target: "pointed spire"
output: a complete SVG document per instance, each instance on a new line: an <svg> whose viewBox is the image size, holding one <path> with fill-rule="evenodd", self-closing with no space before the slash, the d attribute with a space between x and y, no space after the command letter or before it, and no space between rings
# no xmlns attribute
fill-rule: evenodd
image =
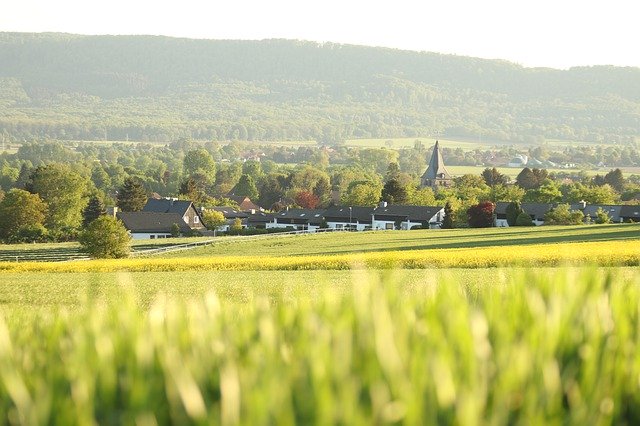
<svg viewBox="0 0 640 426"><path fill-rule="evenodd" d="M429 165L422 177L423 183L425 179L433 180L438 179L450 180L452 179L444 164L444 161L439 147L439 143L440 142L436 141L432 155L430 160Z"/></svg>

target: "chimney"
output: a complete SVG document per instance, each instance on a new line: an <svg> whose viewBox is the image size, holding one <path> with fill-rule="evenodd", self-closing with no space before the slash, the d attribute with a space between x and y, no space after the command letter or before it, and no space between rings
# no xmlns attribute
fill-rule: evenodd
<svg viewBox="0 0 640 426"><path fill-rule="evenodd" d="M382 201L379 203L379 207L382 208L386 208L388 204L386 201Z"/></svg>
<svg viewBox="0 0 640 426"><path fill-rule="evenodd" d="M119 207L115 206L113 207L107 208L107 215L110 215L114 217L115 218L119 209L117 208Z"/></svg>
<svg viewBox="0 0 640 426"><path fill-rule="evenodd" d="M581 211L582 209L583 211L586 207L587 203L585 200L581 200L579 203Z"/></svg>

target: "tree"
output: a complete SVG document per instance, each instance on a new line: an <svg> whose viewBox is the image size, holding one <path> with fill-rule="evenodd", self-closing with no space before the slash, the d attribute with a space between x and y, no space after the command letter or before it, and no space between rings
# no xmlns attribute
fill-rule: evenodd
<svg viewBox="0 0 640 426"><path fill-rule="evenodd" d="M352 182L349 186L345 195L341 199L341 204L349 206L374 206L378 204L380 200L381 190L380 186L372 182L366 181L359 182Z"/></svg>
<svg viewBox="0 0 640 426"><path fill-rule="evenodd" d="M539 186L537 176L532 172L533 171L526 166L518 175L516 178L517 185L526 190L534 189Z"/></svg>
<svg viewBox="0 0 640 426"><path fill-rule="evenodd" d="M381 199L391 204L406 204L407 202L408 196L406 187L401 184L397 179L393 178L387 181L384 186L382 190L382 194Z"/></svg>
<svg viewBox="0 0 640 426"><path fill-rule="evenodd" d="M595 223L598 224L607 224L612 222L612 219L608 213L600 207L600 208L597 209Z"/></svg>
<svg viewBox="0 0 640 426"><path fill-rule="evenodd" d="M236 218L230 227L230 231L234 232L238 232L242 231L242 222L240 218Z"/></svg>
<svg viewBox="0 0 640 426"><path fill-rule="evenodd" d="M469 226L473 228L479 228L492 227L494 224L494 220L493 213L494 215L495 205L491 202L485 201L471 207L467 211L467 217Z"/></svg>
<svg viewBox="0 0 640 426"><path fill-rule="evenodd" d="M223 213L215 210L208 209L203 211L203 218L205 226L210 230L215 230L226 223L226 220Z"/></svg>
<svg viewBox="0 0 640 426"><path fill-rule="evenodd" d="M583 223L584 219L584 215L581 211L577 210L571 210L569 204L561 204L547 212L544 217L545 225L578 225Z"/></svg>
<svg viewBox="0 0 640 426"><path fill-rule="evenodd" d="M48 228L54 230L61 230L65 228L76 228L81 225L82 217L82 212L88 201L87 193L89 180L76 173L69 165L56 163L35 168L25 189L33 193L37 193L48 206L48 213L45 221Z"/></svg>
<svg viewBox="0 0 640 426"><path fill-rule="evenodd" d="M147 202L147 194L142 184L136 179L130 177L125 179L123 186L120 189L117 196L117 205L123 212L132 212L141 211Z"/></svg>
<svg viewBox="0 0 640 426"><path fill-rule="evenodd" d="M535 225L530 215L524 212L523 212L518 215L516 220L515 222L515 226L535 226Z"/></svg>
<svg viewBox="0 0 640 426"><path fill-rule="evenodd" d="M315 209L319 203L319 198L311 192L302 190L298 192L295 197L294 200L297 205L303 208L310 209Z"/></svg>
<svg viewBox="0 0 640 426"><path fill-rule="evenodd" d="M33 194L20 189L11 189L5 196L0 203L0 239L8 239L17 235L21 228L38 226L42 226L45 220L47 212L47 206L37 194Z"/></svg>
<svg viewBox="0 0 640 426"><path fill-rule="evenodd" d="M208 183L212 183L216 175L216 165L210 153L204 149L197 149L186 152L183 162L183 171L185 175L190 176L197 173L201 173L208 179Z"/></svg>
<svg viewBox="0 0 640 426"><path fill-rule="evenodd" d="M488 186L493 187L497 185L503 185L507 184L509 180L507 176L501 173L500 173L495 167L491 169L487 168L483 171L481 175L485 182Z"/></svg>
<svg viewBox="0 0 640 426"><path fill-rule="evenodd" d="M563 195L559 187L556 182L549 179L546 179L544 183L535 189L528 190L523 198L523 200L530 202L545 203L553 203L557 202L562 201Z"/></svg>
<svg viewBox="0 0 640 426"><path fill-rule="evenodd" d="M83 227L86 228L92 221L96 219L102 215L106 214L106 209L104 204L98 196L94 195L89 200L88 204L83 211Z"/></svg>
<svg viewBox="0 0 640 426"><path fill-rule="evenodd" d="M80 234L79 239L82 248L93 258L107 259L112 258L123 258L128 257L130 249L130 236L122 223L117 219L112 216L104 215L91 222L85 231Z"/></svg>
<svg viewBox="0 0 640 426"><path fill-rule="evenodd" d="M453 229L454 226L453 209L451 204L448 200L444 208L444 216L442 224L442 229Z"/></svg>
<svg viewBox="0 0 640 426"><path fill-rule="evenodd" d="M248 197L254 200L258 198L258 191L256 187L255 183L252 177L244 173L232 191L234 195Z"/></svg>
<svg viewBox="0 0 640 426"><path fill-rule="evenodd" d="M615 189L619 193L624 190L625 182L622 172L619 168L611 171L604 176L604 183L608 184Z"/></svg>
<svg viewBox="0 0 640 426"><path fill-rule="evenodd" d="M506 208L506 219L509 226L516 226L517 222L517 219L524 211L520 202L516 201L509 204Z"/></svg>

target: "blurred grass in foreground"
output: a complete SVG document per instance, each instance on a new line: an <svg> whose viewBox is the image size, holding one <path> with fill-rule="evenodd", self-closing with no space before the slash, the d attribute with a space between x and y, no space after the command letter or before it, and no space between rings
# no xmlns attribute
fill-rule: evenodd
<svg viewBox="0 0 640 426"><path fill-rule="evenodd" d="M510 423L639 424L640 418L640 275L590 269L562 269L548 274L529 269L512 275L509 279L463 286L454 279L416 284L410 293L398 287L394 271L354 271L351 293L337 295L329 290L313 298L276 300L261 296L246 304L230 303L212 293L186 302L161 295L147 308L140 306L133 292L87 297L80 307L55 309L51 311L24 310L0 315L0 423L56 424L119 423L159 424L174 423L255 424L330 423L359 424ZM121 287L131 287L131 274L120 274Z"/></svg>

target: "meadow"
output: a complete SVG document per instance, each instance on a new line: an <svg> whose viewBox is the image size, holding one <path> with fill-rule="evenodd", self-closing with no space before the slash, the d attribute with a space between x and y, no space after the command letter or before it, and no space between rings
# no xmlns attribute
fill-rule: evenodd
<svg viewBox="0 0 640 426"><path fill-rule="evenodd" d="M596 226L352 233L260 238L252 240L223 239L209 247L140 259L97 261L0 263L0 423L25 424L325 424L481 424L534 423L637 424L640 420L640 234L639 223Z"/></svg>
<svg viewBox="0 0 640 426"><path fill-rule="evenodd" d="M449 277L436 274L410 278L403 272L352 271L336 292L329 282L302 297L284 292L270 295L246 289L248 298L225 294L220 287L203 288L188 298L177 297L169 285L145 302L132 288L139 278L125 273L106 278L104 291L87 275L87 291L71 304L49 305L49 309L11 308L0 310L0 422L27 424L85 424L89 423L138 424L392 424L505 424L509 423L636 424L640 421L640 372L638 320L640 293L640 275L637 269L554 269L484 271L482 282L466 282L453 272ZM227 281L229 287L248 287L250 276ZM318 277L300 275L299 290ZM191 277L176 277L175 285L183 285ZM46 304L44 294L34 305ZM140 277L149 284L157 277ZM71 287L62 293L73 294Z"/></svg>

